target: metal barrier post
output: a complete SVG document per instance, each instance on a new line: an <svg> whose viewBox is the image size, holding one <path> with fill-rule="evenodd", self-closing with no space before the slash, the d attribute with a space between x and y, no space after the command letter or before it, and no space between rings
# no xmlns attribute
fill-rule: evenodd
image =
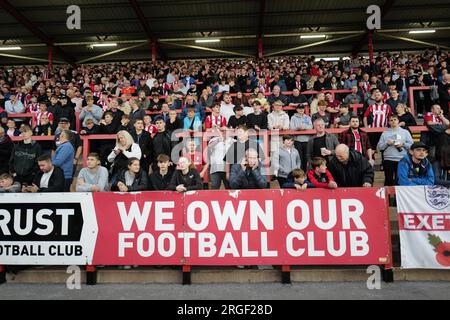
<svg viewBox="0 0 450 320"><path fill-rule="evenodd" d="M0 265L0 284L6 283L6 270L4 266L2 265Z"/></svg>
<svg viewBox="0 0 450 320"><path fill-rule="evenodd" d="M190 285L191 283L191 266L185 265L183 265L182 268L182 274L183 272L182 279L182 284L185 285Z"/></svg>
<svg viewBox="0 0 450 320"><path fill-rule="evenodd" d="M97 283L97 272L95 266L91 265L87 265L86 268L86 284L89 285L96 285Z"/></svg>
<svg viewBox="0 0 450 320"><path fill-rule="evenodd" d="M291 284L291 270L290 266L283 265L282 268L282 283L285 284Z"/></svg>
<svg viewBox="0 0 450 320"><path fill-rule="evenodd" d="M387 216L387 228L386 233L387 231L388 251L389 255L388 260L385 264L381 266L381 270L383 282L390 283L394 282L393 256L392 241L391 225L390 216L390 195L395 194L395 188L391 187L385 187L385 197Z"/></svg>

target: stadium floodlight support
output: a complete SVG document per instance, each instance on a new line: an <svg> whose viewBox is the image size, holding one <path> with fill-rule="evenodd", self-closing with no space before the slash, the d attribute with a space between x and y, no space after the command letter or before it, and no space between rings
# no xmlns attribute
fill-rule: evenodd
<svg viewBox="0 0 450 320"><path fill-rule="evenodd" d="M423 34L434 33L437 31L434 29L424 29L420 30L413 30L409 31L409 34Z"/></svg>
<svg viewBox="0 0 450 320"><path fill-rule="evenodd" d="M409 38L405 37L389 35L389 34L380 33L381 36L384 37L392 39L415 43L424 45L432 47L440 47L447 50L450 50L450 47L434 43Z"/></svg>
<svg viewBox="0 0 450 320"><path fill-rule="evenodd" d="M160 40L160 43L165 43L168 45L181 47L195 49L200 50L213 52L222 53L233 56L242 56L247 57L254 58L254 56L242 53L231 51L224 50L212 48L197 46L186 44L175 43L171 42L167 42Z"/></svg>
<svg viewBox="0 0 450 320"><path fill-rule="evenodd" d="M304 45L292 48L274 52L267 54L266 53L266 57L271 56L275 56L289 52L296 51L303 49L317 46L330 43L348 39L360 36L360 32L356 34L350 35L338 38L329 39L322 41L317 42Z"/></svg>
<svg viewBox="0 0 450 320"><path fill-rule="evenodd" d="M122 52L137 48L147 44L147 42L143 42L132 46L119 49L106 53L89 58L78 61L77 64L79 64L94 60L108 56L116 54Z"/></svg>

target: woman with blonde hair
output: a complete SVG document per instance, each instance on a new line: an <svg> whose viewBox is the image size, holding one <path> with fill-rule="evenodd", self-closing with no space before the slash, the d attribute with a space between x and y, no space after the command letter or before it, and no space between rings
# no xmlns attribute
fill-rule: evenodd
<svg viewBox="0 0 450 320"><path fill-rule="evenodd" d="M112 163L112 167L111 176L114 178L120 172L127 169L129 159L134 158L141 159L142 153L140 148L138 144L134 143L132 136L126 131L122 130L117 133L116 145L107 158L109 163Z"/></svg>
<svg viewBox="0 0 450 320"><path fill-rule="evenodd" d="M410 112L409 108L403 103L399 103L396 108L396 112L398 116L400 121L399 126L405 129L408 129L408 127L417 125L416 121L414 117Z"/></svg>

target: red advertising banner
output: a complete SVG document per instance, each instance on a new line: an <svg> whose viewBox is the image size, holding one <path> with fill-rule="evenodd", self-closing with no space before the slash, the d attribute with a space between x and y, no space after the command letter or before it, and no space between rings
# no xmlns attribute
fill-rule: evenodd
<svg viewBox="0 0 450 320"><path fill-rule="evenodd" d="M183 195L171 192L147 192L131 194L107 193L97 193L93 195L98 225L98 233L93 260L93 265L327 265L355 265L388 264L391 260L386 202L383 188L355 188L334 190L314 189L305 191L287 190L195 191Z"/></svg>

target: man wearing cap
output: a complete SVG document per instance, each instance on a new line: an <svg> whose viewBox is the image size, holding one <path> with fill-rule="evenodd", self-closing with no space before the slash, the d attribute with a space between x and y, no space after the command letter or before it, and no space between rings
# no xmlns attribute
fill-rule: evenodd
<svg viewBox="0 0 450 320"><path fill-rule="evenodd" d="M59 100L61 104L61 118L66 118L68 119L70 123L72 128L76 128L76 118L75 114L74 105L73 103L68 101L68 97L64 95L63 95L61 96L60 96Z"/></svg>
<svg viewBox="0 0 450 320"><path fill-rule="evenodd" d="M296 131L300 131L311 130L313 127L312 121L310 116L305 114L305 105L301 103L296 106L296 113L291 117L290 122L290 129ZM306 171L307 165L307 146L310 136L308 135L296 135L294 138L294 145L298 152L299 152L303 170Z"/></svg>
<svg viewBox="0 0 450 320"><path fill-rule="evenodd" d="M412 144L409 151L409 154L404 157L398 164L398 171L397 173L398 179L399 186L433 185L435 180L433 171L432 166L430 162L427 158L428 152L428 146L422 142L417 142Z"/></svg>

